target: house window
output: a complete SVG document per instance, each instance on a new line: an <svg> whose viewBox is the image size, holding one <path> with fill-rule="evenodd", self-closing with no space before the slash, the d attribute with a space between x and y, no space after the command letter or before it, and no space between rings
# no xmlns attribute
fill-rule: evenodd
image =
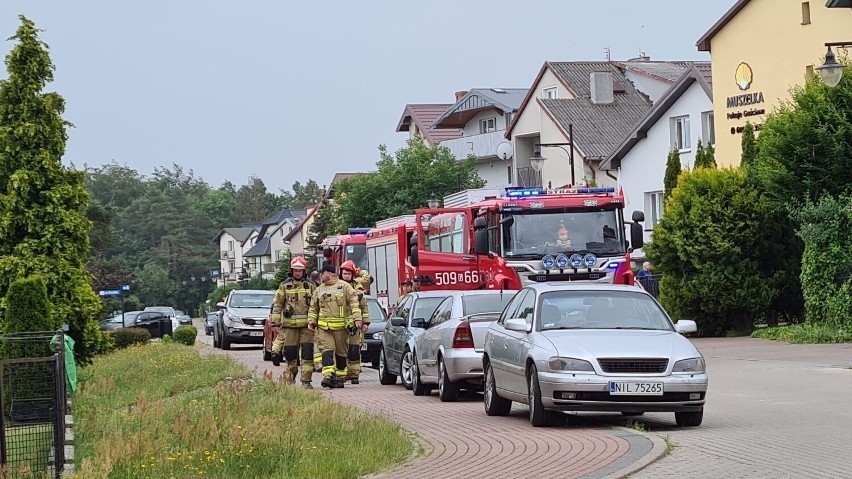
<svg viewBox="0 0 852 479"><path fill-rule="evenodd" d="M671 125L671 142L672 148L681 151L687 151L691 148L690 141L690 137L689 116L684 116L682 117L674 117L670 119Z"/></svg>
<svg viewBox="0 0 852 479"><path fill-rule="evenodd" d="M647 192L644 194L645 202L646 230L653 230L654 226L659 222L663 212L663 191L657 191L653 192Z"/></svg>
<svg viewBox="0 0 852 479"><path fill-rule="evenodd" d="M708 111L702 113L702 137L705 144L711 145L715 145L715 135L714 116L714 112Z"/></svg>
<svg viewBox="0 0 852 479"><path fill-rule="evenodd" d="M489 118L485 119L479 119L480 131L481 134L488 133L496 131L496 118Z"/></svg>
<svg viewBox="0 0 852 479"><path fill-rule="evenodd" d="M507 168L507 180L509 185L513 185L513 166L510 164Z"/></svg>
<svg viewBox="0 0 852 479"><path fill-rule="evenodd" d="M235 261L229 261L229 272L232 273L235 271Z"/></svg>
<svg viewBox="0 0 852 479"><path fill-rule="evenodd" d="M557 87L549 87L543 89L542 98L547 99L556 99L557 97Z"/></svg>
<svg viewBox="0 0 852 479"><path fill-rule="evenodd" d="M801 24L803 25L807 25L811 23L809 2L802 2L802 20Z"/></svg>
<svg viewBox="0 0 852 479"><path fill-rule="evenodd" d="M815 74L814 65L812 64L806 66L806 80L811 81L815 79Z"/></svg>
<svg viewBox="0 0 852 479"><path fill-rule="evenodd" d="M234 251L234 242L233 240L229 240L228 243L228 251Z"/></svg>

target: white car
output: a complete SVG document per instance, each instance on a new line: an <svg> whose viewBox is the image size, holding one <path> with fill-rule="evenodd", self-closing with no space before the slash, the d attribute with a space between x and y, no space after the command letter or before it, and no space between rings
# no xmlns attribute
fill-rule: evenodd
<svg viewBox="0 0 852 479"><path fill-rule="evenodd" d="M559 411L615 411L627 415L637 415L646 412L674 412L678 426L696 426L701 425L708 383L704 358L691 342L680 333L696 332L695 321L681 320L675 325L654 298L639 287L585 283L540 283L525 287L516 294L501 316L486 332L483 361L485 410L489 416L508 415L513 401L529 405L531 424L536 427L561 424L567 418Z"/></svg>

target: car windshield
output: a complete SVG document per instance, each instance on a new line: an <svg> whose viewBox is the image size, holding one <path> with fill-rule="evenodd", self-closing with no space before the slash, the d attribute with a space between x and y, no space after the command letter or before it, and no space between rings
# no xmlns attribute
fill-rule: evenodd
<svg viewBox="0 0 852 479"><path fill-rule="evenodd" d="M368 299L367 301L369 312L369 317L371 321L386 321L387 317L384 311L375 299Z"/></svg>
<svg viewBox="0 0 852 479"><path fill-rule="evenodd" d="M350 245L346 246L346 259L354 262L357 267L363 270L367 270L369 269L366 245L356 244L358 245Z"/></svg>
<svg viewBox="0 0 852 479"><path fill-rule="evenodd" d="M118 315L112 318L108 321L112 323L124 324L125 322L129 323L134 322L136 317L140 312L126 312L126 313Z"/></svg>
<svg viewBox="0 0 852 479"><path fill-rule="evenodd" d="M246 294L248 293L233 294L230 299L229 304L230 307L241 308L267 308L271 307L274 295L271 291L270 293L264 293Z"/></svg>
<svg viewBox="0 0 852 479"><path fill-rule="evenodd" d="M504 256L517 258L525 256L539 258L546 254L571 253L593 253L599 255L619 255L625 253L623 227L619 226L619 216L617 210L589 211L571 211L558 210L533 213L517 213L503 217L511 219L511 225L506 231L503 238Z"/></svg>
<svg viewBox="0 0 852 479"><path fill-rule="evenodd" d="M421 297L416 300L414 307L414 313L411 317L415 319L420 318L426 319L430 318L439 305L446 297Z"/></svg>
<svg viewBox="0 0 852 479"><path fill-rule="evenodd" d="M146 307L143 311L150 312L162 312L170 315L174 314L174 310L172 308L168 307Z"/></svg>
<svg viewBox="0 0 852 479"><path fill-rule="evenodd" d="M640 292L622 291L555 291L543 293L540 300L539 315L539 323L542 331L560 329L626 329L671 331L675 329L663 310L649 295Z"/></svg>
<svg viewBox="0 0 852 479"><path fill-rule="evenodd" d="M462 296L462 314L465 316L484 313L497 313L502 312L505 307L514 295L508 292L500 294L475 294Z"/></svg>

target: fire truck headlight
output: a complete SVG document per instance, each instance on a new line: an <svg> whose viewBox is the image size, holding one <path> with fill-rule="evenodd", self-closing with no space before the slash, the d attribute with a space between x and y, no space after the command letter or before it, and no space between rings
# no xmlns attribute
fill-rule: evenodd
<svg viewBox="0 0 852 479"><path fill-rule="evenodd" d="M570 262L568 257L564 254L560 254L555 257L556 264L560 269L564 269L568 267L569 263Z"/></svg>
<svg viewBox="0 0 852 479"><path fill-rule="evenodd" d="M548 269L553 269L556 263L556 262L553 256L549 255L548 255L542 258L542 265L545 269L550 270Z"/></svg>
<svg viewBox="0 0 852 479"><path fill-rule="evenodd" d="M584 256L583 261L585 265L589 268L590 268L594 267L597 263L597 259L595 255L591 253L589 253Z"/></svg>

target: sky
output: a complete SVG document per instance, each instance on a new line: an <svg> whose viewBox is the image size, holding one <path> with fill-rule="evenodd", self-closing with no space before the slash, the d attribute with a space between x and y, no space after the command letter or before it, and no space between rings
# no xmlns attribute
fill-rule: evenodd
<svg viewBox="0 0 852 479"><path fill-rule="evenodd" d="M270 190L289 189L294 181L314 180L327 186L335 172L374 171L380 143L394 151L403 146L408 134L394 132L406 103L454 103L454 92L478 87L529 88L544 61L604 60L607 47L613 60L624 60L645 53L653 60L709 60L709 55L696 51L695 42L733 4L735 0L527 0L330 1L232 0L148 0L141 2L106 0L1 0L0 5L0 38L12 37L23 13L41 29L56 67L55 80L47 89L59 92L67 101L65 118L72 123L64 163L78 167L102 165L114 161L148 175L157 167L178 164L216 187L226 180L241 186L253 175L261 177ZM13 46L10 41L0 43L3 58Z"/></svg>

